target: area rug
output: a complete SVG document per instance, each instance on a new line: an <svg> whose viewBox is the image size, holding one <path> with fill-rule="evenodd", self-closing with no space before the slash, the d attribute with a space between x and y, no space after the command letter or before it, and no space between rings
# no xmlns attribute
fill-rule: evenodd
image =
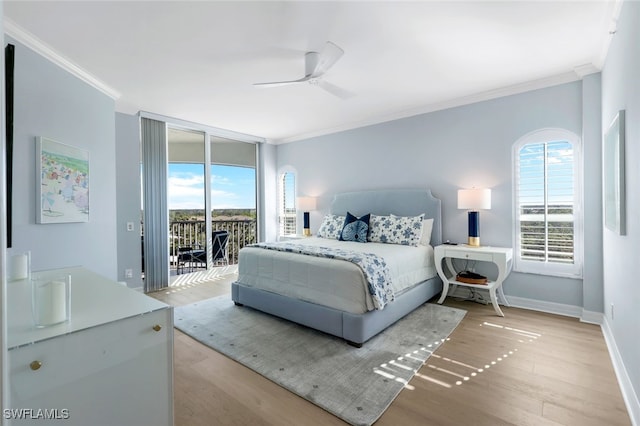
<svg viewBox="0 0 640 426"><path fill-rule="evenodd" d="M206 345L237 361L267 378L353 425L370 425L378 419L435 349L440 345L462 320L467 311L428 303L422 306L364 344L362 348L352 347L343 340L246 307L235 306L229 296L221 296L175 309L175 327Z"/></svg>

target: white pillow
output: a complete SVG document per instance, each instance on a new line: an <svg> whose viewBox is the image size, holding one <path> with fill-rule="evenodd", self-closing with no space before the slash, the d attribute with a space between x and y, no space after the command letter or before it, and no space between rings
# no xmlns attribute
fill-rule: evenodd
<svg viewBox="0 0 640 426"><path fill-rule="evenodd" d="M327 214L324 218L322 223L317 233L317 237L323 238L334 239L338 239L344 225L345 216L340 216L331 214Z"/></svg>
<svg viewBox="0 0 640 426"><path fill-rule="evenodd" d="M428 219L424 219L423 222L422 233L420 241L420 244L426 246L430 245L430 242L432 231L434 221L433 217Z"/></svg>

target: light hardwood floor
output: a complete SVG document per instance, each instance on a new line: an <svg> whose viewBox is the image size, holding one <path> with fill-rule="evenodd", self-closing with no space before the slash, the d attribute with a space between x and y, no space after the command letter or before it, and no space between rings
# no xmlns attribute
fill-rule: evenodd
<svg viewBox="0 0 640 426"><path fill-rule="evenodd" d="M375 424L390 425L627 425L631 424L613 369L600 327L581 323L577 319L514 308L503 308L505 318L495 316L492 307L448 298L445 304L467 310L467 315L450 337L431 357ZM175 329L174 398L176 426L223 425L345 425L341 420L234 361L197 342ZM226 276L208 282L152 293L153 297L175 306L230 293L230 284L236 276Z"/></svg>

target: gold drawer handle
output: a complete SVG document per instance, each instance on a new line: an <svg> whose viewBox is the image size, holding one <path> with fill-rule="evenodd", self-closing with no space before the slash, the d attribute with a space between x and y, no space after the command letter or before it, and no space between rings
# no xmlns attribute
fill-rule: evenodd
<svg viewBox="0 0 640 426"><path fill-rule="evenodd" d="M158 324L157 324L152 327L154 331L159 332L162 328L162 326Z"/></svg>
<svg viewBox="0 0 640 426"><path fill-rule="evenodd" d="M37 360L30 362L30 366L31 370L35 371L40 369L42 365L42 362Z"/></svg>

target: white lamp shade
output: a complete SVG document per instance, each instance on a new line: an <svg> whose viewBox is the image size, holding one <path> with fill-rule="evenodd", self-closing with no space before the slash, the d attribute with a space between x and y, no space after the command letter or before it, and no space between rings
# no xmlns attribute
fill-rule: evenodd
<svg viewBox="0 0 640 426"><path fill-rule="evenodd" d="M486 210L491 209L491 189L477 189L462 189L458 190L458 209L475 210Z"/></svg>
<svg viewBox="0 0 640 426"><path fill-rule="evenodd" d="M307 212L316 210L316 197L298 197L296 201L297 207L300 210Z"/></svg>

